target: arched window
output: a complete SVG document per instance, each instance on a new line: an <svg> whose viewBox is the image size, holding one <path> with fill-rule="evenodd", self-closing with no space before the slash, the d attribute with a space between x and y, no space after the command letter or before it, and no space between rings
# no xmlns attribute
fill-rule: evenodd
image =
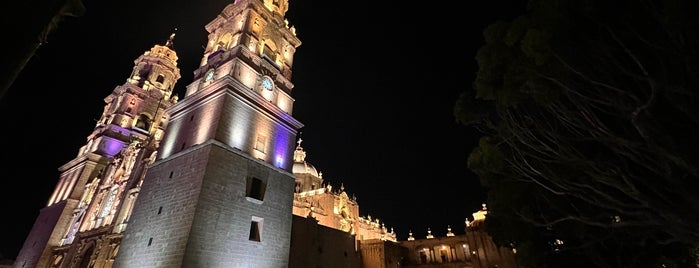
<svg viewBox="0 0 699 268"><path fill-rule="evenodd" d="M140 129L148 131L150 127L150 119L147 115L143 114L141 114L138 119L135 125L135 127Z"/></svg>
<svg viewBox="0 0 699 268"><path fill-rule="evenodd" d="M79 265L77 266L80 268L85 268L92 267L94 264L92 260L92 256L95 248L94 249L94 244L90 244L88 248L87 249L83 251L82 257Z"/></svg>
<svg viewBox="0 0 699 268"><path fill-rule="evenodd" d="M266 39L265 41L264 39L264 46L262 50L262 57L266 57L274 63L276 63L276 55L277 47L275 43L270 39Z"/></svg>

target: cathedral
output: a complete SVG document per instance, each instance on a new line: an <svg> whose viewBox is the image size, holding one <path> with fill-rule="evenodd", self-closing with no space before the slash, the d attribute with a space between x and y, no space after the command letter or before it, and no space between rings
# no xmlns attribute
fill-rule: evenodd
<svg viewBox="0 0 699 268"><path fill-rule="evenodd" d="M301 43L285 16L289 0L233 0L205 26L208 38L199 66L181 99L172 92L180 77L173 34L162 44L157 44L136 58L130 75L107 96L101 116L74 158L60 167L58 181L45 207L41 209L12 267L263 267L516 267L512 250L496 246L481 226L487 212L486 207L474 214L473 221L465 220L465 235L454 235L449 229L446 237L433 237L429 229L425 239L415 239L412 232L406 241L397 241L395 232L377 218L363 217L356 198L339 186L324 182L322 173L305 160L306 154L298 135L303 124L293 117L292 72L294 53Z"/></svg>

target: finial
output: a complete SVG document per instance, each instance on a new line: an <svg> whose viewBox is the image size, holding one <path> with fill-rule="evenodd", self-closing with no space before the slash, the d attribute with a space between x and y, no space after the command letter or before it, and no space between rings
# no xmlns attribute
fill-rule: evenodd
<svg viewBox="0 0 699 268"><path fill-rule="evenodd" d="M306 153L301 146L302 139L300 137L297 141L297 146L294 152L294 161L298 163L302 163L305 161Z"/></svg>
<svg viewBox="0 0 699 268"><path fill-rule="evenodd" d="M178 28L175 28L173 33L170 36L166 43L166 46L170 48L174 48L172 47L173 45L173 40L175 36L177 29Z"/></svg>

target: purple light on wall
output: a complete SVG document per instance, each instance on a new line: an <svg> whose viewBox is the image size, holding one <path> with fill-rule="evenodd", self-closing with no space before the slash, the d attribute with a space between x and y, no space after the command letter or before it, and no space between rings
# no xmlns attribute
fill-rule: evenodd
<svg viewBox="0 0 699 268"><path fill-rule="evenodd" d="M104 151L108 156L112 157L118 153L122 148L123 147L123 143L115 139L103 139L101 148L102 147Z"/></svg>
<svg viewBox="0 0 699 268"><path fill-rule="evenodd" d="M278 132L274 140L274 148L275 154L274 165L279 168L285 169L286 160L289 156L289 148L290 141L288 136L283 135L283 132Z"/></svg>
<svg viewBox="0 0 699 268"><path fill-rule="evenodd" d="M280 155L277 155L276 158L275 162L275 166L279 168L284 168L284 157Z"/></svg>

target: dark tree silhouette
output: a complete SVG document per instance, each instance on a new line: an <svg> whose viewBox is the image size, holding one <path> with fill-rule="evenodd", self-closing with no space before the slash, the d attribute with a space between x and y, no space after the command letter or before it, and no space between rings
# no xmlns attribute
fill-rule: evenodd
<svg viewBox="0 0 699 268"><path fill-rule="evenodd" d="M6 94L16 78L41 45L47 42L49 34L54 31L65 17L74 17L83 16L85 9L81 0L20 0L18 1L6 1L2 4L4 13L0 20L3 31L3 47L7 52L3 57L2 64L0 64L0 99Z"/></svg>
<svg viewBox="0 0 699 268"><path fill-rule="evenodd" d="M485 44L475 56L480 66L472 89L465 91L456 103L454 113L460 123L478 128L484 135L469 157L469 168L479 175L488 197L489 217L487 226L498 243L515 247L523 264L528 266L577 267L697 267L699 239L699 103L696 98L699 87L699 15L699 1L665 0L630 0L608 1L582 0L530 0L527 13L510 22L496 22L484 30Z"/></svg>

